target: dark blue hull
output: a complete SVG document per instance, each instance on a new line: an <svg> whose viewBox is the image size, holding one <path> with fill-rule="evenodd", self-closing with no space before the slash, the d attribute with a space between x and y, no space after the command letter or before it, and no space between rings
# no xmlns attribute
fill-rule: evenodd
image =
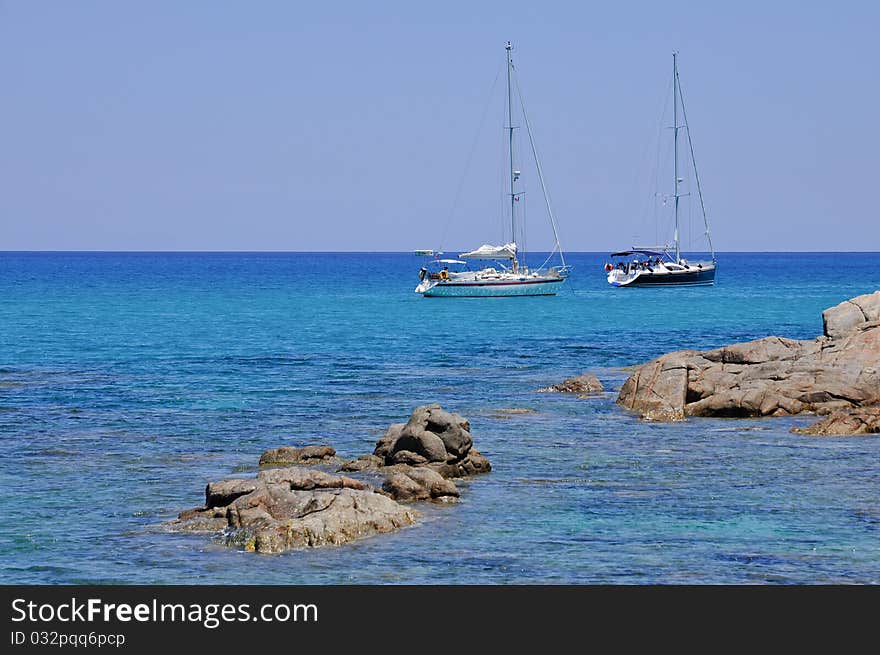
<svg viewBox="0 0 880 655"><path fill-rule="evenodd" d="M651 268L642 268L636 271L627 271L623 269L615 269L609 272L608 281L614 287L655 287L678 286L708 286L714 284L716 267L713 262L703 262L686 268L676 265L655 266Z"/></svg>
<svg viewBox="0 0 880 655"><path fill-rule="evenodd" d="M713 285L715 277L715 267L708 269L694 269L687 271L662 274L654 274L650 272L644 272L631 282L624 286L635 287L683 286L708 285Z"/></svg>

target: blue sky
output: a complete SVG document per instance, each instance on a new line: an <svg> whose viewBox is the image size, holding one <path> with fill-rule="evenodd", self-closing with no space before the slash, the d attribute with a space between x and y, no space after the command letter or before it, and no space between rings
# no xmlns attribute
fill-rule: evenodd
<svg viewBox="0 0 880 655"><path fill-rule="evenodd" d="M705 2L442 2L432 3L34 2L0 0L0 250L410 250L416 248L468 249L500 239L504 165L502 79L489 94L504 59L504 41L514 41L517 70L566 250L610 250L666 232L654 224L655 177L663 101L671 77L671 51L679 50L681 80L716 249L723 250L880 250L880 214L876 191L880 172L879 2ZM531 249L546 247L551 241L537 192L526 193L526 218ZM522 160L523 177L535 184L528 160Z"/></svg>

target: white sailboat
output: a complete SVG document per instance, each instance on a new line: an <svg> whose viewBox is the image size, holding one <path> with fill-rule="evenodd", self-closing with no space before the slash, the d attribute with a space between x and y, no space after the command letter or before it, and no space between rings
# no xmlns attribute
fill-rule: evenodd
<svg viewBox="0 0 880 655"><path fill-rule="evenodd" d="M513 96L512 79L515 73L511 57L512 45L507 41L507 107L510 171L510 216L512 241L501 245L485 244L474 250L460 254L458 259L440 259L436 256L419 271L420 282L414 291L426 297L490 297L555 295L564 283L570 269L565 263L554 216L547 196L545 183L528 121L523 110L523 117L527 130L537 173L555 239L555 246L543 264L536 269L529 268L516 242L518 223L517 207L523 195L519 187L521 173L515 166ZM468 270L468 261L493 262L477 270ZM546 267L555 254L559 255L560 265ZM433 251L419 250L416 254L426 254Z"/></svg>
<svg viewBox="0 0 880 655"><path fill-rule="evenodd" d="M673 161L674 241L673 245L642 247L634 247L628 250L612 253L613 262L606 263L605 268L608 283L616 287L699 286L714 285L717 264L699 179L680 85L677 62L677 53L673 53ZM682 194L680 186L684 179L680 177L679 156L679 131L685 131L705 229L711 260L690 261L682 256L679 223L679 211L680 199L688 194ZM679 125L679 101L681 106L683 124Z"/></svg>

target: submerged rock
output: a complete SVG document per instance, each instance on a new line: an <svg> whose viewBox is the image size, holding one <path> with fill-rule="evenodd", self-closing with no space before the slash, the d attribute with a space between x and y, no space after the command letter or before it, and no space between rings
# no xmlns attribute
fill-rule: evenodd
<svg viewBox="0 0 880 655"><path fill-rule="evenodd" d="M667 354L636 368L621 389L617 402L651 420L681 420L688 416L754 417L759 416L784 416L807 412L826 413L880 402L880 322L872 318L880 309L880 291L850 300L824 313L827 335L813 340L798 341L774 336L708 351L685 350ZM855 311L862 317L860 321L855 320Z"/></svg>
<svg viewBox="0 0 880 655"><path fill-rule="evenodd" d="M537 390L540 392L550 392L573 393L585 396L591 394L598 393L604 391L604 387L595 375L588 374L578 376L569 378L557 384Z"/></svg>

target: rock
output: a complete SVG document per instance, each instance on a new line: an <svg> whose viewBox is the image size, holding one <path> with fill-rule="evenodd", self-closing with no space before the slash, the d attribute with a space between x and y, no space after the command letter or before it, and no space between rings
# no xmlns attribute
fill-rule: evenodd
<svg viewBox="0 0 880 655"><path fill-rule="evenodd" d="M425 430L411 430L403 433L397 441L395 445L395 451L398 453L402 451L410 451L416 453L426 461L446 461L447 455L447 450L443 441L440 437L432 432Z"/></svg>
<svg viewBox="0 0 880 655"><path fill-rule="evenodd" d="M825 312L826 326L835 337L822 336L814 340L800 341L773 336L703 352L689 350L670 353L636 368L621 389L617 402L649 420L681 420L688 416L723 416L730 417L785 416L806 412L825 413L880 402L880 322L871 319L880 311L880 292L854 299ZM862 315L861 323L851 321L854 308Z"/></svg>
<svg viewBox="0 0 880 655"><path fill-rule="evenodd" d="M251 526L244 526L228 537L228 543L261 553L276 553L294 549L312 548L330 545L340 545L369 535L393 532L414 522L418 514L415 510L405 508L392 499L379 493L343 489L338 491L317 493L333 496L324 508L298 516L271 520L262 519Z"/></svg>
<svg viewBox="0 0 880 655"><path fill-rule="evenodd" d="M292 549L345 543L368 535L390 532L413 523L419 515L415 510L406 508L360 481L300 467L264 470L253 480L227 480L208 485L208 497L216 503L228 500L229 505L197 508L183 512L171 527L176 530L190 532L215 532L223 529L228 544L259 552L274 553Z"/></svg>
<svg viewBox="0 0 880 655"><path fill-rule="evenodd" d="M880 321L880 290L870 294L865 294L843 302L825 310L822 315L823 319L824 334L833 339L841 338L850 334L860 325L866 322Z"/></svg>
<svg viewBox="0 0 880 655"><path fill-rule="evenodd" d="M436 404L417 406L406 424L392 424L385 435L378 441L373 454L385 459L386 464L404 463L415 464L433 462L457 461L464 457L473 445L473 441L469 431L470 427L469 421L458 415L446 411ZM408 454L399 456L400 451Z"/></svg>
<svg viewBox="0 0 880 655"><path fill-rule="evenodd" d="M694 351L682 351L663 356L642 366L627 379L620 391L617 402L632 410L641 414L644 419L662 421L683 420L688 384L688 358L699 354Z"/></svg>
<svg viewBox="0 0 880 655"><path fill-rule="evenodd" d="M400 436L406 424L401 423L390 425L385 434L377 443L373 454L384 459L390 459L394 452L396 443Z"/></svg>
<svg viewBox="0 0 880 655"><path fill-rule="evenodd" d="M403 502L428 499L439 499L458 498L460 493L454 483L446 479L437 472L428 467L394 466L387 476L382 488L396 500Z"/></svg>
<svg viewBox="0 0 880 655"><path fill-rule="evenodd" d="M224 507L234 501L237 497L248 494L254 491L257 483L253 480L233 479L219 482L213 482L208 484L206 488L206 508Z"/></svg>
<svg viewBox="0 0 880 655"><path fill-rule="evenodd" d="M370 487L365 483L348 477L336 476L317 470L298 467L287 467L289 468L272 469L260 472L257 476L257 481L266 484L286 484L290 489L297 490L327 489L336 488L345 488L362 490Z"/></svg>
<svg viewBox="0 0 880 655"><path fill-rule="evenodd" d="M833 411L823 419L806 428L794 428L793 432L810 435L829 436L863 435L880 433L880 404L875 406Z"/></svg>
<svg viewBox="0 0 880 655"><path fill-rule="evenodd" d="M423 464L428 462L427 458L411 451L405 450L395 452L391 459L392 463L397 464L405 464L414 465Z"/></svg>
<svg viewBox="0 0 880 655"><path fill-rule="evenodd" d="M491 471L491 465L488 459L480 453L474 449L471 449L466 457L459 461L442 464L434 464L428 465L445 478L461 478Z"/></svg>
<svg viewBox="0 0 880 655"><path fill-rule="evenodd" d="M522 415L537 414L537 410L526 408L501 408L489 411L489 415L494 418L501 419L507 419L513 416Z"/></svg>
<svg viewBox="0 0 880 655"><path fill-rule="evenodd" d="M380 456L372 455L360 455L357 459L345 461L339 468L338 471L343 472L358 472L375 470L385 465L385 458Z"/></svg>
<svg viewBox="0 0 880 655"><path fill-rule="evenodd" d="M390 532L411 524L418 518L419 513L398 503L430 500L449 502L461 496L451 479L491 471L490 462L473 447L469 421L434 404L417 407L406 424L392 424L376 445L374 452L343 463L339 471L361 472L366 476L381 472L386 476L380 491L360 480L301 466L279 466L292 461L301 464L327 462L335 457L335 450L327 446L283 447L265 451L259 464L276 466L262 470L252 479L235 478L207 484L205 505L181 512L170 528L178 531L221 533L227 544L251 551L274 553L292 549L341 544L369 535Z"/></svg>
<svg viewBox="0 0 880 655"><path fill-rule="evenodd" d="M403 473L392 473L386 480L382 487L395 501L408 502L430 499L430 494L429 490L419 483Z"/></svg>
<svg viewBox="0 0 880 655"><path fill-rule="evenodd" d="M262 455L259 462L260 466L286 465L293 464L309 464L326 462L331 460L335 456L336 452L331 446L307 446L299 448L286 446L266 450Z"/></svg>
<svg viewBox="0 0 880 655"><path fill-rule="evenodd" d="M569 378L560 383L544 388L537 390L540 392L550 392L573 393L580 394L585 396L591 394L604 391L604 387L595 375L589 374L584 374L576 377Z"/></svg>

